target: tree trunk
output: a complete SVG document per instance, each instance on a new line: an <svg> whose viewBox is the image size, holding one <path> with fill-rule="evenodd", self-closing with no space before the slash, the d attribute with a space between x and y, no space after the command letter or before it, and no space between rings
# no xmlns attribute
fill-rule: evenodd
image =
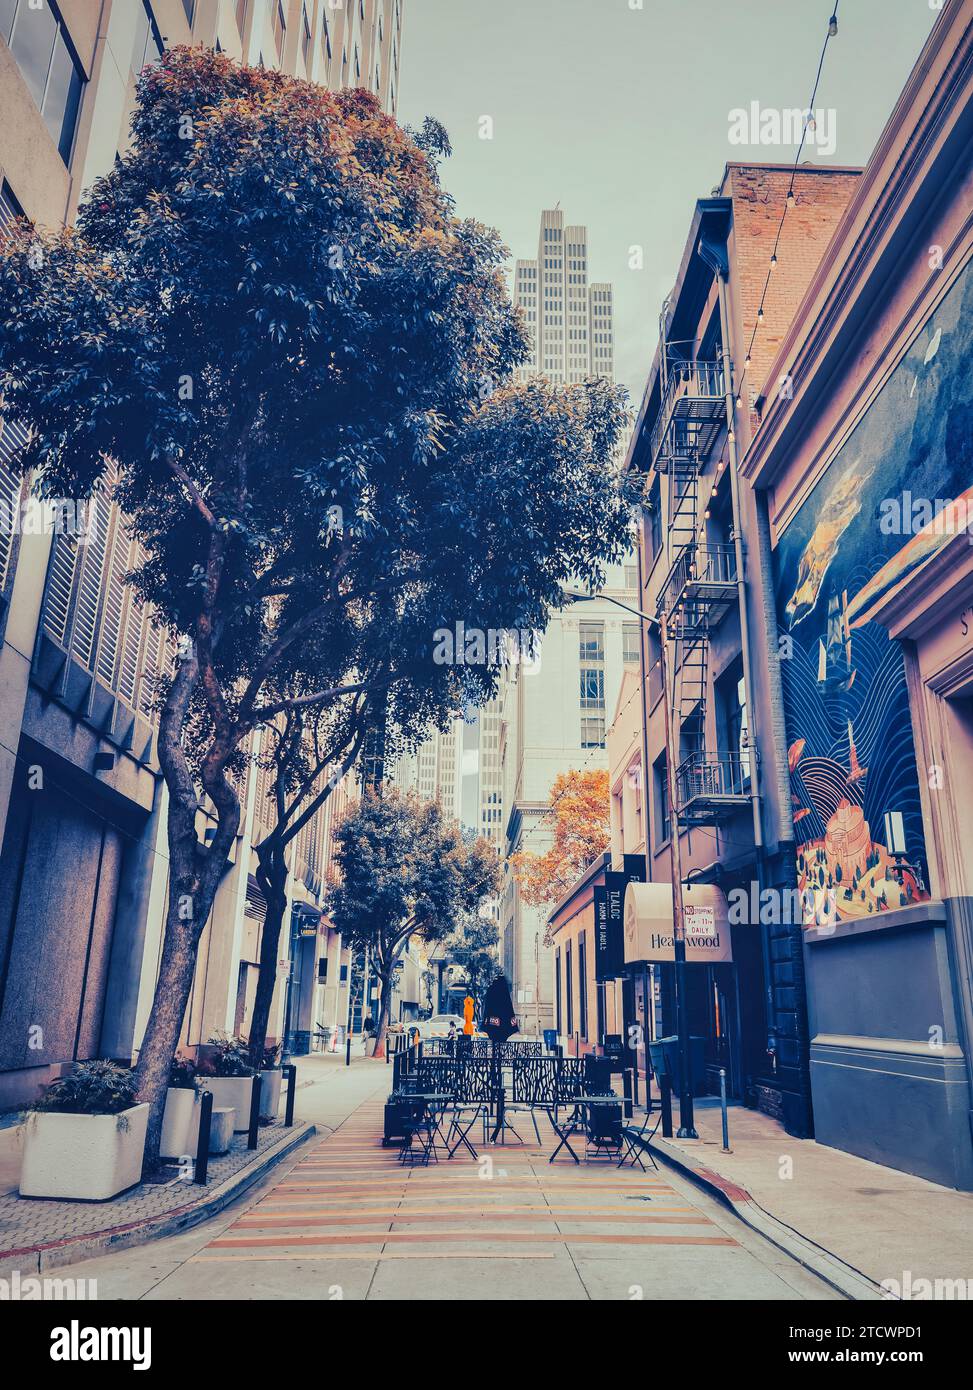
<svg viewBox="0 0 973 1390"><path fill-rule="evenodd" d="M386 975L378 971L380 987L379 1012L375 1036L376 1040L375 1053L376 1058L384 1056L385 1050L385 1042L389 1019L391 967Z"/></svg>
<svg viewBox="0 0 973 1390"><path fill-rule="evenodd" d="M138 1098L151 1106L142 1168L149 1173L158 1167L162 1120L172 1061L179 1041L192 984L199 940L210 913L239 823L239 800L217 762L222 756L224 768L233 747L211 750L214 765L203 778L219 816L210 848L204 848L196 836L198 796L181 741L183 724L199 671L195 655L181 663L165 701L159 725L159 761L169 793L167 836L169 857L168 902L162 955L151 1011L140 1046L135 1073Z"/></svg>
<svg viewBox="0 0 973 1390"><path fill-rule="evenodd" d="M283 847L267 838L263 841L258 849L259 864L257 880L267 904L266 915L262 930L258 979L249 1033L249 1052L251 1065L258 1068L262 1066L272 1003L276 984L281 932L287 906L286 891L287 868Z"/></svg>
<svg viewBox="0 0 973 1390"><path fill-rule="evenodd" d="M192 869L179 871L173 860L163 948L153 1005L139 1051L135 1074L139 1100L150 1104L148 1127L144 1156L144 1170L148 1173L157 1168L163 1115L172 1061L177 1048L193 980L199 937L211 910L219 880L218 873L211 884L202 889ZM193 916L186 918L186 902L191 902ZM207 880L214 876L207 872Z"/></svg>

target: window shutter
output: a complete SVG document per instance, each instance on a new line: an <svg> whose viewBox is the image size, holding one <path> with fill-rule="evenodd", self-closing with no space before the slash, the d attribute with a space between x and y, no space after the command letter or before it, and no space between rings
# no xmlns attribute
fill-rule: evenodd
<svg viewBox="0 0 973 1390"><path fill-rule="evenodd" d="M13 466L14 457L27 441L26 431L19 425L15 425L0 418L0 521L2 525L0 532L0 591L6 588L10 575L19 521L19 510L23 484L22 477Z"/></svg>

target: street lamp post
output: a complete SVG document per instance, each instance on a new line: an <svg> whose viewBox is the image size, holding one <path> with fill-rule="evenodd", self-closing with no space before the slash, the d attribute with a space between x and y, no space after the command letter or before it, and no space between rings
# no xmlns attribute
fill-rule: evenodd
<svg viewBox="0 0 973 1390"><path fill-rule="evenodd" d="M681 851L677 793L676 763L669 699L668 651L669 645L667 623L606 594L593 595L567 590L565 596L574 602L587 602L599 597L635 616L659 634L661 651L660 656L669 817L669 844L673 902L673 934L679 1064L680 1123L677 1138L699 1138L694 1123L688 1001L686 982L686 945ZM643 768L643 780L647 787L648 768Z"/></svg>

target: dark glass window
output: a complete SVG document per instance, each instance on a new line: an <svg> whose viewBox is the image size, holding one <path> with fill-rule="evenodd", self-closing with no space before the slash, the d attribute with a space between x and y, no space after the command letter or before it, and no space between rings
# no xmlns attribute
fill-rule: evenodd
<svg viewBox="0 0 973 1390"><path fill-rule="evenodd" d="M9 2L0 14L8 29L11 53L40 110L65 163L69 161L85 77L65 31L59 12L51 0L39 9L32 9L28 0L18 0L11 23Z"/></svg>
<svg viewBox="0 0 973 1390"><path fill-rule="evenodd" d="M669 839L670 831L668 780L666 756L663 752L653 764L653 785L655 805L655 842L658 847Z"/></svg>
<svg viewBox="0 0 973 1390"><path fill-rule="evenodd" d="M586 933L582 931L578 939L578 967L579 989L579 1029L581 1038L587 1040L588 1036L587 1019L588 1006L587 991L586 959Z"/></svg>
<svg viewBox="0 0 973 1390"><path fill-rule="evenodd" d="M302 9L302 28L301 45L303 58L306 68L309 62L309 56L311 40L311 27L308 17L306 5Z"/></svg>
<svg viewBox="0 0 973 1390"><path fill-rule="evenodd" d="M565 987L566 1009L566 1032L569 1036L574 1030L573 1005L572 951L571 943L567 942L565 950Z"/></svg>
<svg viewBox="0 0 973 1390"><path fill-rule="evenodd" d="M0 0L0 37L9 42L12 24L17 5L17 0Z"/></svg>
<svg viewBox="0 0 973 1390"><path fill-rule="evenodd" d="M131 60L131 69L137 76L145 66L156 62L163 54L163 43L147 0L141 0L141 7L137 17Z"/></svg>
<svg viewBox="0 0 973 1390"><path fill-rule="evenodd" d="M39 10L32 10L26 0L21 0L14 22L10 44L11 52L38 106L42 108L55 44L58 34L58 24L52 9L45 6Z"/></svg>

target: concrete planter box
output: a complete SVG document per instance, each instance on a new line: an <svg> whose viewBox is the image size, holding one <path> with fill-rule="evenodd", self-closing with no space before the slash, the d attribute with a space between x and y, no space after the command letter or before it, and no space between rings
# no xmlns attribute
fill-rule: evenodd
<svg viewBox="0 0 973 1390"><path fill-rule="evenodd" d="M260 1114L262 1119L276 1120L278 1117L283 1076L281 1068L268 1068L260 1072L261 1083Z"/></svg>
<svg viewBox="0 0 973 1390"><path fill-rule="evenodd" d="M190 1146L190 1134L194 1127L198 1130L198 1115L194 1118L194 1108L198 1109L199 1097L193 1089L168 1087L163 1119L160 1149L160 1157L164 1159L180 1158L195 1151Z"/></svg>
<svg viewBox="0 0 973 1390"><path fill-rule="evenodd" d="M249 1128L251 1100L253 1080L252 1076L234 1077L199 1076L196 1083L212 1093L214 1108L230 1108L235 1109L234 1132L246 1132Z"/></svg>
<svg viewBox="0 0 973 1390"><path fill-rule="evenodd" d="M25 1143L19 1190L21 1196L100 1201L108 1200L140 1181L149 1110L148 1104L142 1103L116 1114L102 1115L32 1112L25 1125Z"/></svg>

